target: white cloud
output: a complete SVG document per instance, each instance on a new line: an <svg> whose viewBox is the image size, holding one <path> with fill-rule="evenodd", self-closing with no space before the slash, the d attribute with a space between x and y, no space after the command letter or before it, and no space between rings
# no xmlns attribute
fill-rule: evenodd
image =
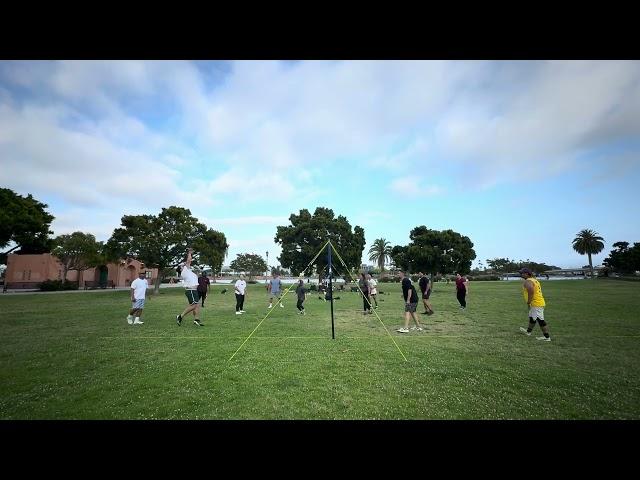
<svg viewBox="0 0 640 480"><path fill-rule="evenodd" d="M421 178L416 176L406 176L394 179L389 186L390 190L402 197L413 197L415 198L423 196L429 196L436 195L445 191L440 187L434 184L421 186Z"/></svg>

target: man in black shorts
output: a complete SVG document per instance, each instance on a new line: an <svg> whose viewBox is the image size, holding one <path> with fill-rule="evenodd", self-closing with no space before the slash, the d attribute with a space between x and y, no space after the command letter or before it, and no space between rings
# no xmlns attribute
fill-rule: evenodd
<svg viewBox="0 0 640 480"><path fill-rule="evenodd" d="M429 300L432 288L432 284L427 276L423 272L419 272L420 277L418 282L422 294L422 298L425 310L422 314L432 315L434 312L431 305Z"/></svg>
<svg viewBox="0 0 640 480"><path fill-rule="evenodd" d="M405 322L404 327L396 330L397 332L404 333L409 333L409 323L411 317L417 326L410 328L413 330L422 331L423 329L416 317L415 313L418 301L418 296L416 290L409 277L407 277L403 271L399 271L402 289L402 295L405 302Z"/></svg>

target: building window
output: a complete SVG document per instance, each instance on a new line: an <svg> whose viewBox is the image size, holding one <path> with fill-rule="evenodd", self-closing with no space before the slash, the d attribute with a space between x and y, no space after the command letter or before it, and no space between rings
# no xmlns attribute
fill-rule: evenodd
<svg viewBox="0 0 640 480"><path fill-rule="evenodd" d="M28 280L32 279L31 278L31 270L29 270L28 273Z"/></svg>
<svg viewBox="0 0 640 480"><path fill-rule="evenodd" d="M152 277L152 272L150 271L146 271L146 277L147 279L151 279Z"/></svg>
<svg viewBox="0 0 640 480"><path fill-rule="evenodd" d="M26 271L23 270L22 275L22 280L25 280L26 278Z"/></svg>

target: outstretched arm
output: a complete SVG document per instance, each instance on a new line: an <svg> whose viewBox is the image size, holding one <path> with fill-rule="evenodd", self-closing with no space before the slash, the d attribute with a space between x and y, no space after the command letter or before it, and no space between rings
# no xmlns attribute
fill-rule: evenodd
<svg viewBox="0 0 640 480"><path fill-rule="evenodd" d="M192 255L193 249L191 248L190 247L187 251L187 255L185 263L186 266L190 268L192 260Z"/></svg>

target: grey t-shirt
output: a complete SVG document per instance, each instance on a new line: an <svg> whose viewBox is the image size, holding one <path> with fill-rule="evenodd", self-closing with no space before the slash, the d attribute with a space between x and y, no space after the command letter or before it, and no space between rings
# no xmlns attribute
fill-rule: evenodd
<svg viewBox="0 0 640 480"><path fill-rule="evenodd" d="M271 289L270 293L273 295L276 294L280 292L281 282L280 278L276 278L271 280L270 279Z"/></svg>

